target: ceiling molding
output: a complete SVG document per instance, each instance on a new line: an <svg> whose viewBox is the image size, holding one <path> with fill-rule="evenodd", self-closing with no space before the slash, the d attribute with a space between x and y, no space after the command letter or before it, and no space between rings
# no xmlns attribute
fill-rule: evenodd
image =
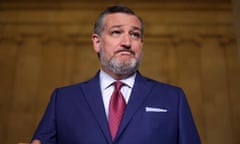
<svg viewBox="0 0 240 144"><path fill-rule="evenodd" d="M68 9L73 10L75 9L80 10L101 10L108 6L116 4L116 2L95 2L95 4L92 4L92 2L66 2L62 1L57 3L53 2L24 2L18 3L20 2L1 2L0 0L0 10L35 10L39 9L43 10L47 9L58 10L66 10ZM204 2L198 3L192 2L194 3L188 2L189 3L179 2L169 3L159 2L157 1L153 2L149 1L151 2L140 2L136 3L132 2L128 2L120 3L135 9L135 10L139 9L144 10L159 10L157 11L166 10L185 10L183 11L190 10L206 10L204 11L213 10L219 10L223 11L224 10L228 11L232 9L232 7L231 3L221 2L216 3L210 2Z"/></svg>

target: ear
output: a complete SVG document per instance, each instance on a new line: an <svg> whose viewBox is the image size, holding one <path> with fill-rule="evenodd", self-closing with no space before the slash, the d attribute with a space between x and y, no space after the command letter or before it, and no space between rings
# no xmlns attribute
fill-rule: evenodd
<svg viewBox="0 0 240 144"><path fill-rule="evenodd" d="M100 44L101 40L99 35L97 34L92 34L92 40L94 49L98 54L100 51Z"/></svg>

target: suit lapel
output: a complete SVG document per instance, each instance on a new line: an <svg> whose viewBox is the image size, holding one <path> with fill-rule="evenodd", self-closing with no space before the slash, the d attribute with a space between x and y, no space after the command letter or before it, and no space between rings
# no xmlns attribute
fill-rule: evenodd
<svg viewBox="0 0 240 144"><path fill-rule="evenodd" d="M82 86L82 90L85 98L89 105L91 110L94 115L97 122L100 128L104 134L109 144L110 143L112 142L111 137L108 125L108 123L105 112L104 107L104 106L101 94L99 78L99 72L93 79L87 82Z"/></svg>
<svg viewBox="0 0 240 144"><path fill-rule="evenodd" d="M92 80L88 81L84 84L83 84L81 88L82 88L83 94L86 100L89 105L91 110L94 115L96 120L106 139L108 143L112 143L111 135L109 130L108 121L105 112L102 98L101 94L99 78L99 72ZM152 84L148 82L146 78L142 77L139 73L137 73L134 86L128 103L119 129L116 138L117 139L119 135L123 132L127 125L128 124L135 113L144 102L144 101L151 89L152 85Z"/></svg>
<svg viewBox="0 0 240 144"><path fill-rule="evenodd" d="M123 118L116 138L121 134L126 127L129 122L134 115L135 113L144 102L145 99L149 93L152 86L152 84L148 82L146 78L142 77L138 72L137 74L134 86L128 103L125 111L124 116Z"/></svg>

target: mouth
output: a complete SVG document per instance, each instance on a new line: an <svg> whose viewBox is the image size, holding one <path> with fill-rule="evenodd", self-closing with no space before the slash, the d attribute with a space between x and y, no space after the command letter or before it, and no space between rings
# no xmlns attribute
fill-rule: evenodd
<svg viewBox="0 0 240 144"><path fill-rule="evenodd" d="M115 54L128 55L135 55L135 52L131 50L119 50L115 52Z"/></svg>

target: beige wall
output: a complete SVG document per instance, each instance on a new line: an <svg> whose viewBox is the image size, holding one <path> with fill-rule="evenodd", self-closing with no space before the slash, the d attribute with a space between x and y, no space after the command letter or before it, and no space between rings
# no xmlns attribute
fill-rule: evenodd
<svg viewBox="0 0 240 144"><path fill-rule="evenodd" d="M128 5L135 10L145 20L146 30L144 52L144 58L141 67L141 72L145 75L158 80L183 87L185 91L193 112L194 117L202 139L203 144L240 144L240 139L238 136L240 132L240 110L239 99L240 91L239 87L240 81L240 69L239 60L233 24L233 18L230 4L186 4L152 3L129 3ZM34 4L30 3L18 4L11 4L5 3L0 6L0 99L0 143L9 144L20 142L27 142L31 137L41 117L48 102L51 93L54 88L74 83L85 80L93 76L98 68L98 64L96 55L93 50L90 38L92 31L92 26L99 11L109 4L73 3L43 4Z"/></svg>

